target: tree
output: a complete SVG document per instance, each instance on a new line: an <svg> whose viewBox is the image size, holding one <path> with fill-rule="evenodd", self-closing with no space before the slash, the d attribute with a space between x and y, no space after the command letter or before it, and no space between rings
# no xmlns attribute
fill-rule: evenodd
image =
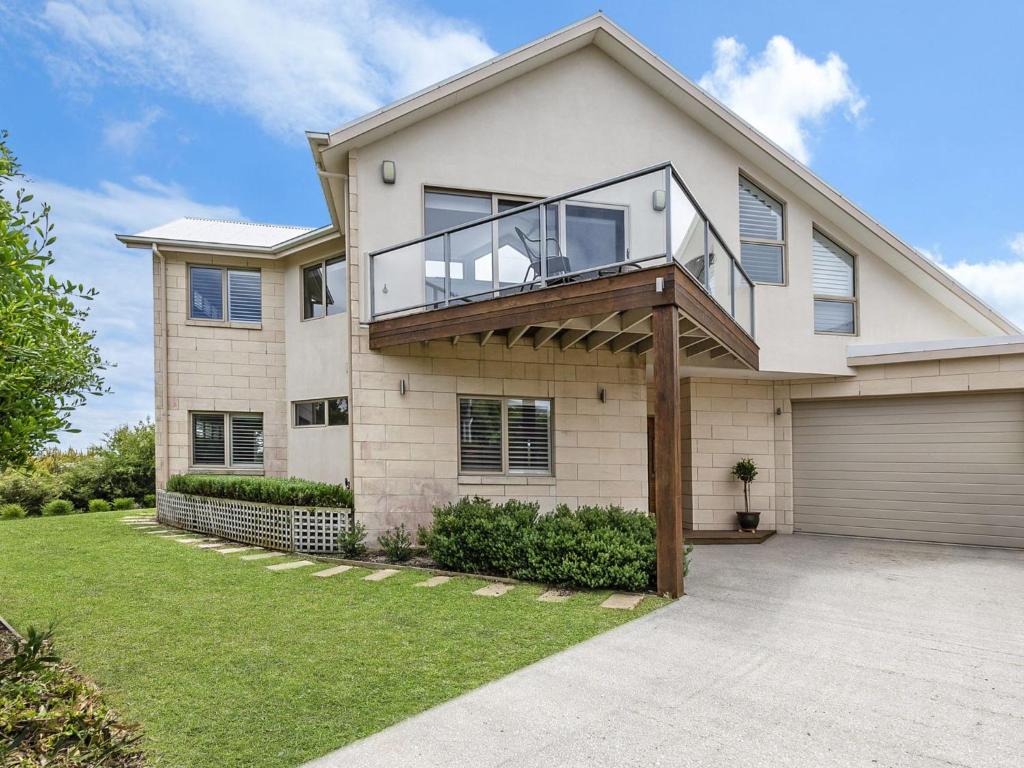
<svg viewBox="0 0 1024 768"><path fill-rule="evenodd" d="M70 425L70 415L90 395L98 396L107 392L102 374L106 367L94 342L94 334L83 327L89 311L80 305L92 299L97 292L71 281L60 281L52 275L54 237L49 205L30 206L34 196L19 188L11 194L10 185L22 176L17 160L7 145L7 131L0 131L0 470L9 465L20 465L46 444L55 441L60 431L77 432Z"/></svg>

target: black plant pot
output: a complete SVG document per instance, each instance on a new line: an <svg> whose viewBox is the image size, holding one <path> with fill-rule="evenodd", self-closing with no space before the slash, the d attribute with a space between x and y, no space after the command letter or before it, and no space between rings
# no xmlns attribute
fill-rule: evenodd
<svg viewBox="0 0 1024 768"><path fill-rule="evenodd" d="M760 513L758 512L736 512L737 516L739 528L741 531L750 532L755 532L759 523Z"/></svg>

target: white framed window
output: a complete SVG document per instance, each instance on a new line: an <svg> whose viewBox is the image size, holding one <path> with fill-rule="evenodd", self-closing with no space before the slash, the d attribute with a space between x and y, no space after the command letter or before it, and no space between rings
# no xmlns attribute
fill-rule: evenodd
<svg viewBox="0 0 1024 768"><path fill-rule="evenodd" d="M347 309L347 261L344 255L302 267L302 294L303 320L313 319L345 313Z"/></svg>
<svg viewBox="0 0 1024 768"><path fill-rule="evenodd" d="M263 413L228 413L194 412L190 414L191 430L191 449L190 462L193 467L228 468L262 468L264 461Z"/></svg>
<svg viewBox="0 0 1024 768"><path fill-rule="evenodd" d="M196 320L222 321L244 323L260 323L262 319L261 272L257 269L241 269L200 265L189 265L189 318Z"/></svg>
<svg viewBox="0 0 1024 768"><path fill-rule="evenodd" d="M815 228L812 238L814 307L814 329L816 333L850 335L857 335L857 306L855 257Z"/></svg>
<svg viewBox="0 0 1024 768"><path fill-rule="evenodd" d="M293 402L293 426L298 428L332 426L344 426L349 424L349 402L348 397L337 397Z"/></svg>
<svg viewBox="0 0 1024 768"><path fill-rule="evenodd" d="M463 474L522 474L551 475L553 468L553 404L550 399L477 397L464 396L459 398L459 471Z"/></svg>
<svg viewBox="0 0 1024 768"><path fill-rule="evenodd" d="M739 204L740 260L744 269L754 282L766 284L783 284L785 280L785 256L784 207L780 201L746 178L740 175L738 188Z"/></svg>

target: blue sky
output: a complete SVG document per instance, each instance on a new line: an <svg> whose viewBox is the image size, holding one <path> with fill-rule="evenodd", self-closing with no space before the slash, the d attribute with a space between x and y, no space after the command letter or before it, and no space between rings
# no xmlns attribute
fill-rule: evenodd
<svg viewBox="0 0 1024 768"><path fill-rule="evenodd" d="M91 319L106 357L118 364L109 377L115 393L87 405L74 418L83 433L66 437L65 445L88 445L114 426L152 413L151 277L148 253L122 249L113 239L114 231L135 231L181 215L204 215L313 226L328 220L302 130L327 130L383 103L591 14L598 6L581 2L356 2L243 0L74 0L17 2L0 5L0 63L5 89L0 118L37 194L54 205L59 270L100 289ZM603 11L691 79L699 81L896 233L932 257L1019 324L1024 326L1024 144L1021 139L1024 116L1024 4L976 2L968 12L946 13L934 2L639 3L603 1Z"/></svg>

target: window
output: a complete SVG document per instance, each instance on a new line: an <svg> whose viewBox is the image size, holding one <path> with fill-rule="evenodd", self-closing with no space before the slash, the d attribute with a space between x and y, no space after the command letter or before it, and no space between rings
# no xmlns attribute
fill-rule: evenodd
<svg viewBox="0 0 1024 768"><path fill-rule="evenodd" d="M302 272L303 308L303 319L310 319L339 314L347 312L347 263L345 257L341 256L305 267Z"/></svg>
<svg viewBox="0 0 1024 768"><path fill-rule="evenodd" d="M856 301L854 256L815 229L812 244L814 304L814 330L819 333L856 334Z"/></svg>
<svg viewBox="0 0 1024 768"><path fill-rule="evenodd" d="M262 467L264 451L263 414L192 413L192 466L242 467L249 468Z"/></svg>
<svg viewBox="0 0 1024 768"><path fill-rule="evenodd" d="M348 398L343 396L338 398L322 399L297 402L293 403L294 418L293 423L295 427L330 426L348 425Z"/></svg>
<svg viewBox="0 0 1024 768"><path fill-rule="evenodd" d="M191 319L255 323L261 322L262 313L261 294L261 274L259 270L232 269L219 267L191 266L189 270L190 294L189 315ZM225 303L227 307L227 316L225 319Z"/></svg>
<svg viewBox="0 0 1024 768"><path fill-rule="evenodd" d="M741 264L752 280L759 283L780 284L784 282L784 228L782 203L742 176L739 179L739 219Z"/></svg>
<svg viewBox="0 0 1024 768"><path fill-rule="evenodd" d="M552 474L552 402L547 399L463 397L459 399L459 472L464 473Z"/></svg>

